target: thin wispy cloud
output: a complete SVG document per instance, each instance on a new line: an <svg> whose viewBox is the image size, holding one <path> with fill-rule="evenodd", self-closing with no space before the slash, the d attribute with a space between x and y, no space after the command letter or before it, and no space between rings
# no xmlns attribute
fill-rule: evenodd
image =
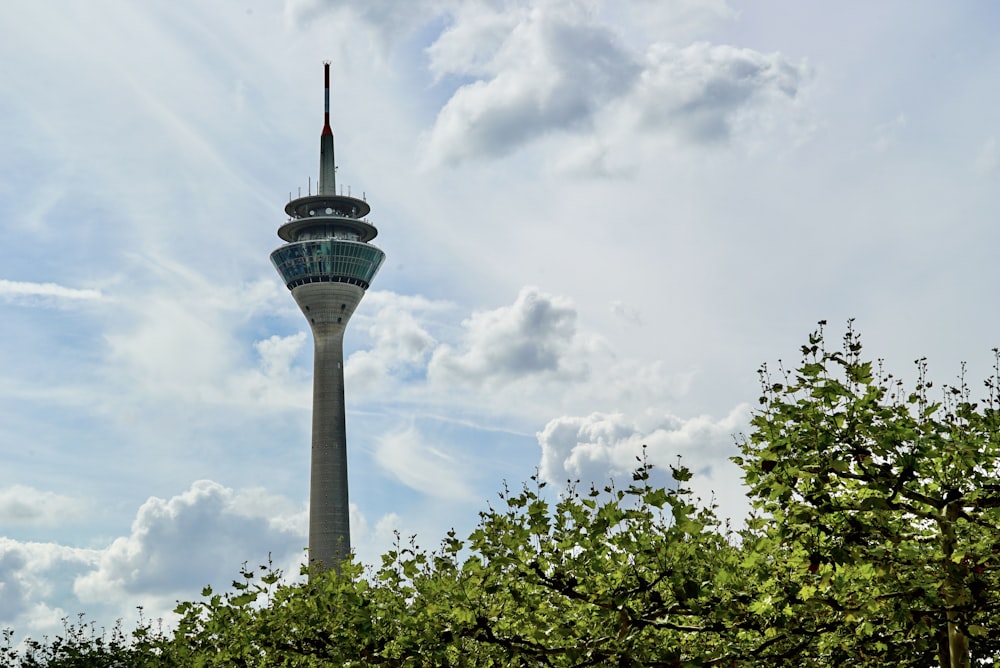
<svg viewBox="0 0 1000 668"><path fill-rule="evenodd" d="M11 301L32 301L36 302L57 301L88 301L105 299L105 295L99 290L87 288L73 288L49 282L39 283L0 279L0 299Z"/></svg>

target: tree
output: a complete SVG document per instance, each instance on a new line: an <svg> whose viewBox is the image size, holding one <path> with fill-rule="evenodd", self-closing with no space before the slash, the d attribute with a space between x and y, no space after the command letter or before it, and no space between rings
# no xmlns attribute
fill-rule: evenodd
<svg viewBox="0 0 1000 668"><path fill-rule="evenodd" d="M367 573L352 561L339 573L313 574L306 583L277 586L273 573L258 581L250 570L227 596L207 591L204 602L181 604L182 621L167 653L183 665L208 666L576 666L796 666L813 636L815 621L799 619L787 605L772 610L760 603L778 599L773 583L774 558L768 536L736 535L722 526L711 508L700 506L683 485L692 475L685 467L671 467L673 485L664 488L651 482L652 467L641 459L628 487L608 486L583 492L574 487L554 500L546 499L543 482L501 493L502 506L481 512L479 527L464 542L451 533L433 553L402 542L384 556L381 566Z"/></svg>
<svg viewBox="0 0 1000 668"><path fill-rule="evenodd" d="M795 371L761 369L764 394L735 460L742 466L755 510L742 530L733 531L684 487L692 473L678 464L664 486L644 457L639 459L629 485L585 489L574 484L555 496L536 478L480 513L478 527L464 540L451 531L434 551L400 539L375 568L348 561L339 572L314 573L307 581L287 582L268 566L244 569L227 594L205 589L201 600L179 604L180 623L171 635L156 634L144 623L128 638L116 630L109 643L82 624L69 627L65 638L27 645L26 653L0 646L0 658L19 668L68 668L76 665L165 667L311 667L315 666L454 667L720 666L725 667L884 665L961 668L1000 662L1000 352L983 401L973 402L963 379L934 402L924 360L919 360L913 390L863 356L859 336L849 327L841 350L827 351L822 324L802 350L804 359Z"/></svg>
<svg viewBox="0 0 1000 668"><path fill-rule="evenodd" d="M0 648L0 664L9 668L155 668L173 664L160 662L165 658L159 648L167 639L162 628L155 627L142 617L134 630L129 634L123 630L120 623L115 625L109 633L92 623L87 623L81 614L75 622L63 619L63 633L52 638L45 637L41 640L27 639L15 647L13 630L6 629L2 632Z"/></svg>
<svg viewBox="0 0 1000 668"><path fill-rule="evenodd" d="M753 595L746 587L758 578L746 576L741 551L708 508L699 508L681 484L691 476L683 466L671 469L677 486L667 490L650 483L651 466L642 462L625 490L611 486L582 493L573 488L553 502L544 498L544 482L500 495L504 506L481 513L481 523L465 542L452 533L431 553L401 542L384 557L381 567L365 575L357 564L348 563L342 573L315 574L305 583L274 587L274 575L258 583L249 570L231 595L220 596L206 590L207 601L181 604L182 619L171 652L192 665L299 666L325 665L442 666L672 666L725 665L772 645L747 610Z"/></svg>
<svg viewBox="0 0 1000 668"><path fill-rule="evenodd" d="M911 391L878 364L863 359L860 338L849 325L841 350L827 351L822 324L802 349L803 361L795 372L760 370L765 391L749 437L742 441L740 458L758 517L751 521L759 551L767 546L781 558L766 587L781 595L755 604L761 615L783 605L803 619L815 619L815 631L803 655L834 666L851 663L957 668L1000 659L1000 398L1000 365L985 383L986 399L976 403L962 378L957 386L944 388L942 401L932 401L925 359L917 360L917 380Z"/></svg>

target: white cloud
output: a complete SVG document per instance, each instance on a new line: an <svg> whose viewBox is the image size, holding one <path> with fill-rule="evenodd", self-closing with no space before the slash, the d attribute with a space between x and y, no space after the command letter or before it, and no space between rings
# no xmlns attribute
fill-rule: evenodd
<svg viewBox="0 0 1000 668"><path fill-rule="evenodd" d="M32 301L44 303L72 301L87 301L100 300L105 298L100 290L85 288L71 288L48 282L42 283L13 281L0 279L0 299Z"/></svg>
<svg viewBox="0 0 1000 668"><path fill-rule="evenodd" d="M448 75L470 75L479 76L491 74L495 71L494 57L520 21L524 20L524 9L519 8L514 11L503 11L498 7L491 7L484 3L468 2L459 9L448 28L442 32L426 50L430 70L439 80Z"/></svg>
<svg viewBox="0 0 1000 668"><path fill-rule="evenodd" d="M686 420L669 414L652 412L641 417L628 417L621 413L608 414L595 413L585 416L565 416L551 420L537 436L542 450L540 472L543 478L554 481L576 478L597 481L632 470L644 444L654 462L665 462L678 455L685 457L689 466L695 468L710 465L733 452L734 436L745 429L748 422L748 406L739 405L723 418L717 420L705 415Z"/></svg>
<svg viewBox="0 0 1000 668"><path fill-rule="evenodd" d="M311 338L307 332L303 331L287 336L274 335L266 339L254 342L253 346L258 356L258 365L248 368L244 366L231 368L228 376L217 379L217 387L210 389L216 401L249 404L272 410L303 409L311 405L311 370L296 362Z"/></svg>
<svg viewBox="0 0 1000 668"><path fill-rule="evenodd" d="M435 339L418 320L406 299L397 304L391 303L383 304L367 329L372 347L352 353L345 363L345 381L352 387L352 392L373 393L384 387L392 374L405 379L412 374L422 374L428 357L436 344Z"/></svg>
<svg viewBox="0 0 1000 668"><path fill-rule="evenodd" d="M8 525L21 524L51 526L75 522L83 516L87 507L86 502L49 491L42 491L23 484L0 489L0 525Z"/></svg>
<svg viewBox="0 0 1000 668"><path fill-rule="evenodd" d="M459 500L469 500L477 497L468 482L469 471L458 455L448 452L442 448L428 445L414 426L404 430L382 435L378 440L375 453L377 463L404 484L409 487L432 497Z"/></svg>
<svg viewBox="0 0 1000 668"><path fill-rule="evenodd" d="M254 346L260 357L262 370L265 376L272 378L277 378L289 374L292 363L295 358L300 352L309 334L303 331L286 337L274 335L267 339L255 342Z"/></svg>
<svg viewBox="0 0 1000 668"><path fill-rule="evenodd" d="M88 571L94 567L99 557L98 551L74 548L51 543L21 542L5 537L0 537L0 628L12 627L22 632L26 626L33 630L46 631L54 630L61 618L66 616L64 610L72 610L73 602L67 591L67 584L80 574Z"/></svg>
<svg viewBox="0 0 1000 668"><path fill-rule="evenodd" d="M753 130L765 124L768 108L776 101L794 99L808 76L808 69L803 65L792 64L779 53L765 54L750 49L700 42L681 48L667 44L654 44L649 48L640 81L624 103L636 117L638 128L668 133L684 141L699 144L729 141L734 133Z"/></svg>
<svg viewBox="0 0 1000 668"><path fill-rule="evenodd" d="M585 364L578 364L569 353L579 342L577 335L577 314L572 302L566 299L549 295L533 287L524 287L512 305L474 313L463 322L464 340L459 351L444 343L435 350L428 366L428 376L431 382L443 386L469 385L486 388L537 376L579 380L586 378L588 370Z"/></svg>
<svg viewBox="0 0 1000 668"><path fill-rule="evenodd" d="M740 487L738 469L726 459L735 453L735 436L746 430L749 420L748 405L738 405L720 420L706 415L685 419L651 409L640 415L629 416L622 413L594 413L584 416L565 416L553 419L537 435L541 451L539 471L542 478L558 484L573 480L598 483L620 478L635 469L644 447L649 462L661 468L676 464L680 455L682 464L698 474L691 485L706 498L714 493L722 493L726 498L722 513L731 517L740 517L746 508L739 495L732 492Z"/></svg>
<svg viewBox="0 0 1000 668"><path fill-rule="evenodd" d="M146 601L153 607L180 596L188 596L205 584L227 582L244 561L252 567L265 563L270 554L278 565L298 558L306 542L304 534L304 510L297 510L285 499L254 489L235 491L212 481L202 480L192 484L189 489L169 499L152 497L140 507L128 535L116 539L101 553L94 570L76 578L73 590L82 603Z"/></svg>
<svg viewBox="0 0 1000 668"><path fill-rule="evenodd" d="M431 299L418 294L401 294L385 290L369 290L364 297L364 304L381 309L388 308L396 308L419 312L434 313L441 313L455 309L455 303L439 299Z"/></svg>
<svg viewBox="0 0 1000 668"><path fill-rule="evenodd" d="M484 76L459 88L441 110L429 137L429 158L432 163L457 163L473 157L501 156L542 135L575 129L587 129L596 113L610 100L625 94L641 69L624 48L619 37L607 27L582 20L579 12L556 11L555 5L543 5L516 15L511 14L467 23L456 22L429 50L432 69L438 76L448 73ZM495 45L492 57L483 54L488 45Z"/></svg>
<svg viewBox="0 0 1000 668"><path fill-rule="evenodd" d="M276 532L280 535L306 536L308 527L308 515L307 508L300 506L287 497L276 494L263 487L234 489L230 492L227 488L220 488L226 499L225 512L253 521L265 520L270 531Z"/></svg>
<svg viewBox="0 0 1000 668"><path fill-rule="evenodd" d="M275 565L294 578L303 559L306 542L307 510L286 498L261 488L232 489L204 479L169 499L151 498L138 509L130 532L100 549L81 549L53 543L23 542L0 536L0 628L10 627L33 636L58 630L62 618L86 611L89 620L135 619L136 605L143 605L147 619L168 618L177 599L192 600L206 583L223 589L234 579L244 561L252 569L272 558Z"/></svg>
<svg viewBox="0 0 1000 668"><path fill-rule="evenodd" d="M380 562L381 556L391 549L395 539L395 534L403 524L403 518L393 511L382 516L371 526L365 516L355 503L350 503L350 520L352 549L357 559L366 564L375 564Z"/></svg>
<svg viewBox="0 0 1000 668"><path fill-rule="evenodd" d="M643 56L619 32L595 18L597 14L582 4L538 2L512 11L494 11L477 6L456 14L450 27L428 48L431 71L439 78L448 75L476 78L459 86L439 113L428 139L429 164L455 164L469 159L501 156L552 132L576 132L581 148L571 148L558 162L560 171L575 173L588 168L596 175L625 173L625 167L608 165L609 141L615 141L622 152L642 134L667 133L676 140L696 144L728 142L733 136L771 130L770 107L795 98L810 72L804 65L791 63L779 53L766 54L750 49L699 42L683 47L661 41L652 42ZM658 16L687 13L686 3L672 3L676 6L658 11ZM709 13L724 16L722 2ZM624 134L614 128L624 122L628 127Z"/></svg>
<svg viewBox="0 0 1000 668"><path fill-rule="evenodd" d="M157 284L142 291L132 290L121 298L111 330L105 336L108 346L107 355L113 375L124 387L142 387L143 394L129 397L132 401L168 397L186 402L235 405L284 406L299 400L306 382L289 367L305 341L305 333L269 337L252 344L257 353L257 366L251 364L250 346L239 342L239 325L262 313L288 307L290 301L275 281L262 279L244 283L219 283L185 265L159 257L143 257L132 260L158 276Z"/></svg>
<svg viewBox="0 0 1000 668"><path fill-rule="evenodd" d="M453 305L377 292L376 310L353 326L367 327L371 346L354 352L347 361L346 374L352 405L373 407L373 401L391 414L398 405L408 417L417 404L425 416L430 406L435 406L436 420L487 427L492 419L515 417L528 433L554 414L640 404L660 404L687 391L695 372L669 372L660 361L640 361L579 322L579 315L573 301L529 286L521 288L511 304L472 312L458 327L450 313ZM635 309L620 304L611 311L633 324L641 321Z"/></svg>

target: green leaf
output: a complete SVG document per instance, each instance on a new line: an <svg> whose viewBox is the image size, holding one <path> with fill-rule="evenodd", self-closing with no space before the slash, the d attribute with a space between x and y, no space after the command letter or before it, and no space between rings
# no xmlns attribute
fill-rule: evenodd
<svg viewBox="0 0 1000 668"><path fill-rule="evenodd" d="M968 634L973 637L985 637L989 634L989 630L985 626L972 624L974 625L968 625L967 630Z"/></svg>

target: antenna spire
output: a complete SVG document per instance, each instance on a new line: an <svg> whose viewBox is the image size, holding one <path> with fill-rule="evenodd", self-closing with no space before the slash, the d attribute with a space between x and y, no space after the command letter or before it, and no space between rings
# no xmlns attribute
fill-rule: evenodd
<svg viewBox="0 0 1000 668"><path fill-rule="evenodd" d="M330 114L330 61L324 61L324 124L321 134L320 172L317 195L336 195L336 171L334 155L334 138L329 118Z"/></svg>
<svg viewBox="0 0 1000 668"><path fill-rule="evenodd" d="M322 135L332 135L332 130L330 124L330 61L324 61L324 126L322 131Z"/></svg>

